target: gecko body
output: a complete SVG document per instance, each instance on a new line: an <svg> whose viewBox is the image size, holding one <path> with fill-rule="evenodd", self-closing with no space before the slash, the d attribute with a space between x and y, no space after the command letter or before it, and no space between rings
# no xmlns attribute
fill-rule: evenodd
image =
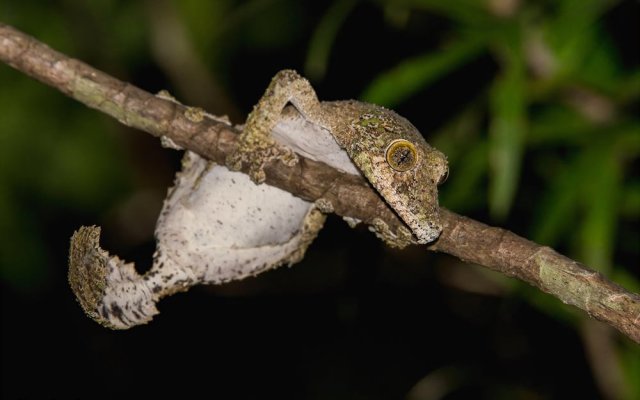
<svg viewBox="0 0 640 400"><path fill-rule="evenodd" d="M401 247L414 243L430 243L442 232L438 212L437 185L447 174L447 162L443 154L429 145L411 123L394 112L379 106L355 101L320 102L308 81L289 69L277 74L248 118L240 137L238 149L228 157L226 166L216 165L191 152L186 152L182 168L166 198L155 231L157 247L151 269L143 275L138 274L133 265L109 254L99 246L99 227L82 227L71 239L69 279L73 291L85 312L97 322L114 329L125 329L148 322L158 313L156 304L161 298L199 284L217 284L245 278L282 265L291 265L299 261L323 225L326 213L332 211L332 205L322 199L314 203L300 199L283 190L263 184L265 162L276 159L290 166L298 161L297 154L317 160L350 174L363 174L407 225L392 232L381 219L374 220L369 227L390 246ZM250 176L236 171L244 165L249 164ZM351 226L359 221L347 219Z"/></svg>

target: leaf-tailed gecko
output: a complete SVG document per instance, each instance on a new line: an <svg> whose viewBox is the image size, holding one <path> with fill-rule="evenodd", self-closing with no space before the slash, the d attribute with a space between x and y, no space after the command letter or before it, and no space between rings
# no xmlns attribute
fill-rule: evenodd
<svg viewBox="0 0 640 400"><path fill-rule="evenodd" d="M96 227L82 227L72 236L69 263L69 282L81 306L90 317L109 328L124 329L147 322L157 313L156 302L163 297L199 284L213 284L242 279L281 265L298 262L323 225L326 213L333 207L322 199L313 203L298 198L285 191L262 183L265 178L263 167L267 161L277 159L288 164L296 164L298 154L327 164L344 172L364 176L407 225L393 232L382 220L374 220L370 228L390 246L403 247L412 243L426 244L435 240L441 232L437 188L448 172L446 157L428 144L412 124L392 111L376 105L355 101L320 102L309 82L292 70L283 70L276 75L247 120L240 138L238 149L228 157L226 166L216 165L189 151L185 155L182 168L166 198L155 231L157 245L152 268L143 275L138 274L133 266L99 248L100 229ZM236 171L245 163L251 168L249 176ZM350 225L359 222L349 219Z"/></svg>

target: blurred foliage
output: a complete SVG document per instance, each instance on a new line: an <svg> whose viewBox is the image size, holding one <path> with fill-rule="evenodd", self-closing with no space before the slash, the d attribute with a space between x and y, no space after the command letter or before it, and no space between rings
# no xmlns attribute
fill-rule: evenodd
<svg viewBox="0 0 640 400"><path fill-rule="evenodd" d="M518 191L527 180L547 188L537 201L526 201L527 208L516 211L529 213L531 220L525 215L528 237L540 243L567 250L571 256L612 277L628 288L638 290L638 275L629 275L624 266L636 268L633 273L637 274L639 256L637 172L640 149L640 121L638 117L638 47L632 48L634 65L623 65L619 52L604 26L606 13L620 2L597 0L567 0L551 2L489 1L478 8L479 2L419 1L403 1L407 8L425 8L455 21L449 33L451 43L440 52L429 52L406 61L379 75L364 92L363 99L393 106L405 101L428 84L444 77L482 51L489 53L499 66L484 95L470 100L487 106L476 107L472 104L456 118L467 132L480 133L466 136L464 145L446 128L432 140L449 155L455 147L463 147L461 158L451 157L451 178L442 190L442 204L458 211L487 206L494 219L504 220L513 213ZM625 388L620 391L626 399L640 397L638 361L640 353L634 345L619 349L627 376ZM535 290L520 287L526 299L552 315L575 323L584 316ZM486 202L468 201L488 183ZM620 229L622 220L633 220L635 225ZM541 153L535 159L527 160L527 155Z"/></svg>
<svg viewBox="0 0 640 400"><path fill-rule="evenodd" d="M370 1L340 0L312 5L292 0L127 2L66 0L43 7L35 2L0 2L0 18L65 53L151 91L179 86L155 65L149 46L149 7L164 6L186 28L196 55L219 80L220 90L245 110L258 98L269 77L280 68L300 67L324 91L346 97L362 92L361 99L398 109L416 124L435 127L427 139L449 156L451 174L441 191L441 203L450 209L505 226L541 244L552 246L607 275L631 290L638 290L640 182L637 172L640 147L638 40L627 27L617 26L619 14L635 9L630 1L602 0L458 0L386 0ZM0 228L5 235L0 245L1 279L16 288L36 291L51 275L52 255L67 238L51 241L51 235L61 234L53 226L68 223L67 216L103 215L131 194L135 166L126 153L131 139L112 121L7 68L0 65ZM520 299L565 323L578 327L584 316L542 293L506 279L501 283ZM624 397L640 399L640 353L626 341L617 348L625 375ZM380 49L375 42L386 35L399 41ZM234 112L221 109L210 111L221 114ZM459 77L469 76L475 87ZM380 32L366 31L374 25Z"/></svg>

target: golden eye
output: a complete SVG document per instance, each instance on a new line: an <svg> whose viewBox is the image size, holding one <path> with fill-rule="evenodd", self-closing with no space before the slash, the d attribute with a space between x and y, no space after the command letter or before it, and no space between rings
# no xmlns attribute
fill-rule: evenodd
<svg viewBox="0 0 640 400"><path fill-rule="evenodd" d="M411 170L417 163L417 154L415 146L409 141L402 139L398 139L391 142L388 146L386 152L386 161L394 170L402 172Z"/></svg>

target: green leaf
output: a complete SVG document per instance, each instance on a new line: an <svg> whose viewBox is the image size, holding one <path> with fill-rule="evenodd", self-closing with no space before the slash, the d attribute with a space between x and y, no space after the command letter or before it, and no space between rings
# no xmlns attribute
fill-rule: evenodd
<svg viewBox="0 0 640 400"><path fill-rule="evenodd" d="M610 129L610 134L615 137L616 142L615 145L615 150L618 154L618 156L625 160L632 160L640 156L640 121L636 120L632 120L628 121L623 121L617 129Z"/></svg>
<svg viewBox="0 0 640 400"><path fill-rule="evenodd" d="M595 149L589 158L590 164L584 168L588 168L583 185L582 201L585 208L584 221L579 231L579 236L582 260L593 268L606 273L611 269L613 260L613 250L617 220L617 206L620 195L620 170L616 159L612 153L612 146Z"/></svg>
<svg viewBox="0 0 640 400"><path fill-rule="evenodd" d="M640 293L640 281L633 275L629 272L620 267L616 267L611 273L611 277L612 281L618 284L628 290L635 293Z"/></svg>
<svg viewBox="0 0 640 400"><path fill-rule="evenodd" d="M629 103L636 100L640 97L640 70L636 70L629 74L621 83L618 89L619 93L618 96L623 103Z"/></svg>
<svg viewBox="0 0 640 400"><path fill-rule="evenodd" d="M625 342L619 352L626 385L627 393L624 393L624 399L636 399L640 398L640 379L637 378L640 376L640 347L635 343Z"/></svg>
<svg viewBox="0 0 640 400"><path fill-rule="evenodd" d="M577 70L577 77L580 81L605 94L614 94L619 87L622 76L622 68L617 56L617 50L606 32L602 29L593 28L590 33L594 35L591 41L587 47L586 52L583 57L583 61Z"/></svg>
<svg viewBox="0 0 640 400"><path fill-rule="evenodd" d="M510 210L517 189L527 126L526 102L526 87L525 67L522 52L518 44L507 44L503 49L504 68L490 89L490 147L489 151L490 171L489 204L491 214L496 218L504 218Z"/></svg>
<svg viewBox="0 0 640 400"><path fill-rule="evenodd" d="M582 181L582 172L589 159L583 156L566 162L560 165L557 171L553 172L553 176L551 180L551 186L540 200L532 222L533 226L531 236L532 240L545 245L553 246L559 244L565 233L569 234L572 228L572 222L576 220L577 206L580 194L580 185Z"/></svg>
<svg viewBox="0 0 640 400"><path fill-rule="evenodd" d="M452 44L436 53L430 53L406 60L395 67L381 74L366 88L361 97L365 101L393 107L400 103L427 85L442 77L480 53L485 47L485 41L481 39L464 39Z"/></svg>
<svg viewBox="0 0 640 400"><path fill-rule="evenodd" d="M607 0L564 0L556 3L557 10L547 26L547 31L546 35L556 57L560 74L565 77L570 77L575 73L579 73L584 66L585 58L591 54L593 49L600 41L598 25L598 20L614 2Z"/></svg>
<svg viewBox="0 0 640 400"><path fill-rule="evenodd" d="M626 185L622 198L620 209L621 214L625 216L632 217L636 217L640 215L640 181L636 180L637 181L633 181Z"/></svg>
<svg viewBox="0 0 640 400"><path fill-rule="evenodd" d="M471 24L473 25L484 24L494 19L488 12L488 8L484 1L470 0L458 0L454 1L448 0L392 0L394 4L403 5L426 10L439 14L463 24Z"/></svg>
<svg viewBox="0 0 640 400"><path fill-rule="evenodd" d="M536 114L531 116L527 140L527 144L531 146L562 146L583 144L591 139L594 134L594 130L593 123L585 118L583 115L574 110L562 105L546 103Z"/></svg>

